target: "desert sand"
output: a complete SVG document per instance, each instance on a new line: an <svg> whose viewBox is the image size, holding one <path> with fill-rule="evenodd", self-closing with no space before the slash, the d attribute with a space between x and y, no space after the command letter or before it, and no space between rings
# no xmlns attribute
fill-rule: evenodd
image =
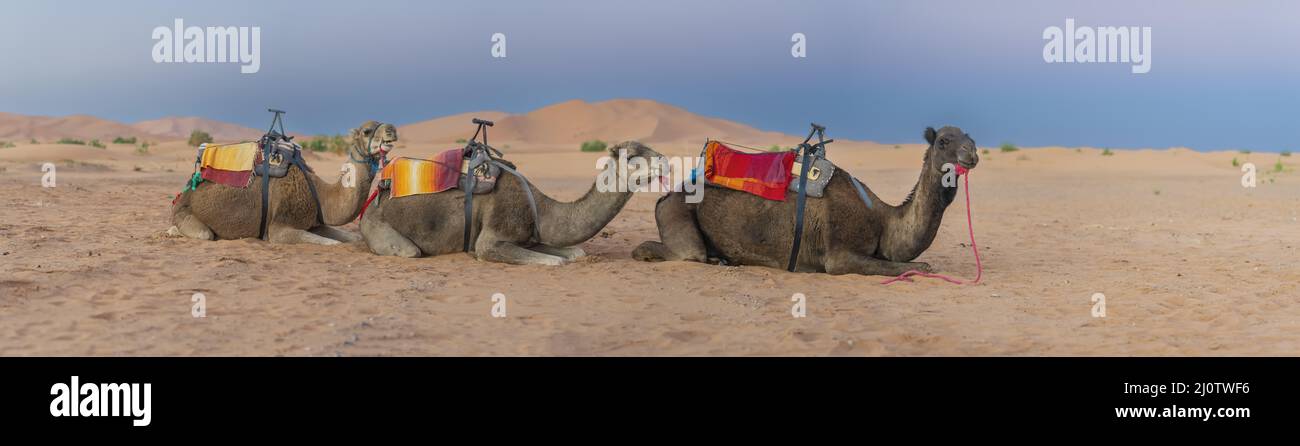
<svg viewBox="0 0 1300 446"><path fill-rule="evenodd" d="M276 355L299 356L430 355L1293 355L1300 352L1300 254L1300 183L1293 158L1263 153L1200 153L1184 149L1103 151L1090 148L1036 148L1004 153L990 146L970 178L976 234L985 267L982 284L960 287L933 278L881 286L882 276L795 274L776 269L677 262L641 263L628 256L637 243L658 238L652 213L657 194L640 193L604 231L582 246L590 257L561 267L517 266L480 262L462 254L412 259L373 256L361 243L340 246L274 245L254 240L201 241L168 237L170 200L192 171L193 149L176 140L140 153L127 144L104 148L20 142L0 151L0 355ZM576 143L554 143L492 139L548 195L567 200L580 196L593 183L597 154L578 152ZM830 158L893 204L901 200L916 182L923 146L841 142L830 146ZM972 279L976 268L967 243L966 204L960 199L949 208L934 245L919 258L946 274ZM394 155L425 157L452 144L409 142ZM650 144L664 154L685 156L699 151L699 141ZM1259 166L1258 188L1245 189L1233 158ZM312 154L307 160L320 172L335 172L344 157ZM57 187L41 188L41 163L57 164ZM794 293L807 296L807 318L791 317ZM506 318L492 318L493 294L506 296ZM206 296L206 318L191 316L194 293ZM1093 293L1105 294L1106 317L1093 317Z"/></svg>

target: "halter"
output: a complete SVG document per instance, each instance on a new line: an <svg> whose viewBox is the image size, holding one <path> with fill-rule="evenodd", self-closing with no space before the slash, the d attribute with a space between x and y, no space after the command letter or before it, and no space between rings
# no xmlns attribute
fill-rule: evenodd
<svg viewBox="0 0 1300 446"><path fill-rule="evenodd" d="M351 150L348 151L350 161L358 163L363 163L367 164L370 174L374 176L382 164L386 164L386 160L387 150L384 150L381 143L380 153L378 157L374 156L369 152L369 148L373 143L373 141L379 130L383 127L384 123L377 123L375 127L370 130L371 134L364 150L354 142Z"/></svg>

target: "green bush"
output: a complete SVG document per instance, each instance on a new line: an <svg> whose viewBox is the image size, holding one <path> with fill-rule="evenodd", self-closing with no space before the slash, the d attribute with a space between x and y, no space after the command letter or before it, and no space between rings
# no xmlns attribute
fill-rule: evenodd
<svg viewBox="0 0 1300 446"><path fill-rule="evenodd" d="M1113 156L1114 154L1115 153L1108 148L1105 148L1101 154L1103 156Z"/></svg>
<svg viewBox="0 0 1300 446"><path fill-rule="evenodd" d="M1288 150L1285 150L1281 152L1280 155L1284 157L1290 157L1292 154L1292 152Z"/></svg>
<svg viewBox="0 0 1300 446"><path fill-rule="evenodd" d="M102 149L107 147L97 139L92 139L90 143L90 145L97 148L101 148Z"/></svg>
<svg viewBox="0 0 1300 446"><path fill-rule="evenodd" d="M1275 163L1273 167L1274 172L1279 172L1277 173L1283 172L1284 168L1284 166L1280 159L1278 159Z"/></svg>
<svg viewBox="0 0 1300 446"><path fill-rule="evenodd" d="M1001 152L1014 152L1020 149L1012 143L1003 143L1000 147Z"/></svg>
<svg viewBox="0 0 1300 446"><path fill-rule="evenodd" d="M126 138L122 137L118 137L113 140L112 144L131 144L133 145L137 143L137 138L135 137Z"/></svg>
<svg viewBox="0 0 1300 446"><path fill-rule="evenodd" d="M303 147L309 150L317 152L331 152L337 154L342 154L346 153L349 146L347 140L343 135L337 135L330 136L320 136L311 138L304 143Z"/></svg>
<svg viewBox="0 0 1300 446"><path fill-rule="evenodd" d="M1238 153L1245 154L1251 154L1251 151L1249 150L1243 149L1238 151L1240 152Z"/></svg>
<svg viewBox="0 0 1300 446"><path fill-rule="evenodd" d="M197 147L198 146L207 143L212 143L213 139L210 134L200 130L193 130L188 140L188 145Z"/></svg>
<svg viewBox="0 0 1300 446"><path fill-rule="evenodd" d="M607 146L605 142L598 140L591 140L582 143L580 149L583 152L602 152L606 150Z"/></svg>
<svg viewBox="0 0 1300 446"><path fill-rule="evenodd" d="M30 143L34 145L41 144L34 138L32 138L30 142Z"/></svg>
<svg viewBox="0 0 1300 446"><path fill-rule="evenodd" d="M1235 167L1239 167L1240 165L1239 161L1235 156L1232 160L1232 166Z"/></svg>
<svg viewBox="0 0 1300 446"><path fill-rule="evenodd" d="M455 143L460 144L466 144L468 141L464 138L460 138L456 140Z"/></svg>
<svg viewBox="0 0 1300 446"><path fill-rule="evenodd" d="M74 139L65 137L58 140L56 143L57 144L85 145L86 143L82 140Z"/></svg>

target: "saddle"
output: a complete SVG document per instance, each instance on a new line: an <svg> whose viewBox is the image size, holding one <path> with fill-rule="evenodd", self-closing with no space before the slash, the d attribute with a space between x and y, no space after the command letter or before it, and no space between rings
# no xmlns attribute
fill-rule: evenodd
<svg viewBox="0 0 1300 446"><path fill-rule="evenodd" d="M773 201L785 201L787 190L797 194L800 190L799 182L795 180L801 177L803 163L798 160L799 150L794 150L776 153L749 153L730 148L720 141L709 140L703 151L705 179L709 184L750 193ZM825 158L823 150L820 155L814 153L805 184L805 195L816 198L823 197L825 188L836 171L834 164Z"/></svg>
<svg viewBox="0 0 1300 446"><path fill-rule="evenodd" d="M401 157L393 160L382 169L380 180L389 191L389 198L397 198L413 195L437 193L459 187L464 181L464 176L469 175L471 161L463 157L464 149L452 149L441 152L430 159ZM472 193L481 194L493 191L500 172L500 167L491 163L479 162L473 171L477 178Z"/></svg>
<svg viewBox="0 0 1300 446"><path fill-rule="evenodd" d="M262 177L281 178L287 175L290 167L294 165L293 159L301 157L298 147L292 143L277 139L266 157L258 142L246 142L230 144L203 144L198 148L196 160L202 179L231 187L246 188L250 185L253 176Z"/></svg>

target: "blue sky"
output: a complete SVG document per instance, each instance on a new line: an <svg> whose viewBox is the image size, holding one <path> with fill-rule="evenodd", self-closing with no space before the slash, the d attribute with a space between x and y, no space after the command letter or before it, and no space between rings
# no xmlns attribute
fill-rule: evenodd
<svg viewBox="0 0 1300 446"><path fill-rule="evenodd" d="M1272 151L1300 149L1289 131L1300 115L1300 2L1274 1L653 1L230 1L16 1L0 19L0 111L45 115L88 114L130 122L174 115L197 115L258 127L264 126L269 105L289 110L288 128L302 133L334 133L371 118L404 124L453 113L490 109L521 113L567 99L649 98L767 129L799 134L811 120L829 125L831 137L917 143L925 126L958 125L983 145L1085 145L1116 148L1187 146L1203 150L1238 148ZM245 76L232 64L155 64L150 56L153 28L170 25L175 17L195 26L258 26L262 28L261 72ZM1151 26L1152 70L1145 75L1131 75L1128 64L1047 64L1042 59L1044 27L1063 26L1067 17L1084 26ZM790 57L790 36L797 31L808 36L808 58ZM490 35L507 34L507 58L492 59Z"/></svg>

